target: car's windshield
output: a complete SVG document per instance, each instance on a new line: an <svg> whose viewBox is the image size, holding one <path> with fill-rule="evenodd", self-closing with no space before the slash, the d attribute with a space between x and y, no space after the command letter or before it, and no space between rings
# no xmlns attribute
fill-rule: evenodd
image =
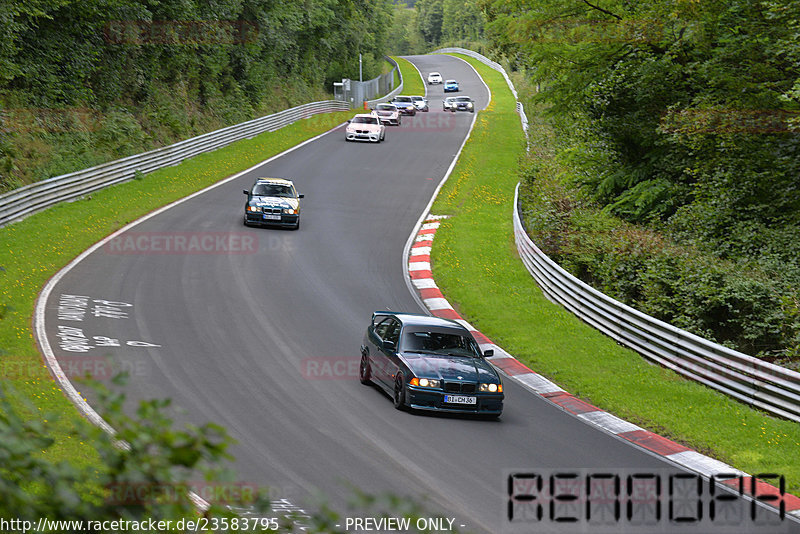
<svg viewBox="0 0 800 534"><path fill-rule="evenodd" d="M423 97L419 96L412 96L411 99L416 102L417 101L423 101L424 99Z"/></svg>
<svg viewBox="0 0 800 534"><path fill-rule="evenodd" d="M458 334L424 331L413 331L404 333L402 340L401 350L408 352L417 352L455 356L476 357L480 357L480 351L474 340L470 337Z"/></svg>
<svg viewBox="0 0 800 534"><path fill-rule="evenodd" d="M455 84L457 83L456 80L447 80L446 83L449 84Z"/></svg>
<svg viewBox="0 0 800 534"><path fill-rule="evenodd" d="M352 119L351 123L362 124L377 124L378 119L373 117L356 117Z"/></svg>
<svg viewBox="0 0 800 534"><path fill-rule="evenodd" d="M455 101L460 102L469 102L471 101L469 97L457 97L456 96Z"/></svg>
<svg viewBox="0 0 800 534"><path fill-rule="evenodd" d="M395 98L396 103L397 102L411 102L411 101L410 97L400 96L399 96Z"/></svg>
<svg viewBox="0 0 800 534"><path fill-rule="evenodd" d="M255 196L267 196L272 197L295 198L294 189L290 186L278 184L256 184L253 189L252 194Z"/></svg>
<svg viewBox="0 0 800 534"><path fill-rule="evenodd" d="M388 111L394 111L396 110L395 106L387 104L381 104L376 107L377 110Z"/></svg>

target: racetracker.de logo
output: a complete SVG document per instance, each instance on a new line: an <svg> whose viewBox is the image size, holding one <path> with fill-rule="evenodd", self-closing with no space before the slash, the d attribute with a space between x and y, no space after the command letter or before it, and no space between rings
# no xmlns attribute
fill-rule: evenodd
<svg viewBox="0 0 800 534"><path fill-rule="evenodd" d="M136 506L160 503L173 503L186 502L191 491L209 503L238 505L254 503L259 497L261 490L257 484L242 482L223 482L189 481L180 483L144 483L125 482L109 484L106 488L108 492L107 502L116 505Z"/></svg>
<svg viewBox="0 0 800 534"><path fill-rule="evenodd" d="M303 359L301 363L301 373L304 378L310 380L338 380L357 379L359 376L359 371L360 359L351 356L345 357L329 357L307 358Z"/></svg>
<svg viewBox="0 0 800 534"><path fill-rule="evenodd" d="M109 254L126 255L201 255L205 254L214 255L255 254L258 250L258 238L245 232L127 232L109 240L104 246L104 251Z"/></svg>

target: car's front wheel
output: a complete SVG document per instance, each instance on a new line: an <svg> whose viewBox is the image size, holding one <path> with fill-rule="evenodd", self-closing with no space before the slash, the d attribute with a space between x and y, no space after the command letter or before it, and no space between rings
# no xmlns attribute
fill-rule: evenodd
<svg viewBox="0 0 800 534"><path fill-rule="evenodd" d="M402 373L398 373L395 380L395 384L393 398L394 405L396 409L401 410L405 410L405 386Z"/></svg>
<svg viewBox="0 0 800 534"><path fill-rule="evenodd" d="M359 378L361 383L365 385L371 383L371 367L366 353L362 353L362 355L359 370Z"/></svg>

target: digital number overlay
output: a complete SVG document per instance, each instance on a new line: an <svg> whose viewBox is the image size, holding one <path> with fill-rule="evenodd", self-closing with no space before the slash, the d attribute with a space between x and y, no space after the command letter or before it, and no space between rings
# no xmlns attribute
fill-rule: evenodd
<svg viewBox="0 0 800 534"><path fill-rule="evenodd" d="M649 533L717 533L746 532L752 534L773 534L800 532L800 518L787 511L787 502L793 508L796 497L786 493L784 476L774 474L761 474L753 478L740 473L718 474L710 477L668 468L651 470L621 469L594 470L588 469L535 469L509 470L505 474L504 532L568 533L587 532L598 534L626 532Z"/></svg>

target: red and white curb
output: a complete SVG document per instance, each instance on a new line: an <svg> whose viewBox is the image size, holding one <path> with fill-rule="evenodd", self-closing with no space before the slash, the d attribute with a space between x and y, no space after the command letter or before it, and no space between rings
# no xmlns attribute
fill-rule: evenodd
<svg viewBox="0 0 800 534"><path fill-rule="evenodd" d="M524 387L582 420L622 439L708 478L714 477L750 497L769 505L773 502L782 502L786 515L800 519L800 498L786 493L780 499L780 489L728 465L610 414L572 395L543 376L533 371L509 354L466 321L460 315L444 297L434 280L430 260L431 249L434 237L444 216L427 215L415 236L408 256L408 275L422 302L434 316L455 320L469 330L483 350L494 349L494 356L487 359L507 376Z"/></svg>

